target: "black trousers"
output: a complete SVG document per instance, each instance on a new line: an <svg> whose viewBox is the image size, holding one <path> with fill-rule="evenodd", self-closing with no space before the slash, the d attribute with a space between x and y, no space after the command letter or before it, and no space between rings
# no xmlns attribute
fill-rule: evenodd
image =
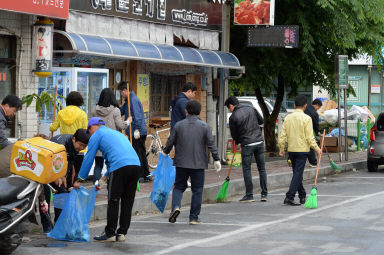
<svg viewBox="0 0 384 255"><path fill-rule="evenodd" d="M146 139L146 135L141 135L139 139L134 139L134 136L132 139L132 145L138 156L141 164L141 169L140 176L138 177L143 177L143 178L149 175L150 174L147 161L145 143Z"/></svg>
<svg viewBox="0 0 384 255"><path fill-rule="evenodd" d="M113 171L109 176L108 185L108 197L107 220L107 225L105 228L105 232L107 236L115 235L117 227L119 210L119 206L121 205L119 227L116 234L121 234L126 235L130 225L131 219L132 209L134 202L137 185L138 180L140 172L140 166L135 166L129 165Z"/></svg>
<svg viewBox="0 0 384 255"><path fill-rule="evenodd" d="M309 152L289 152L289 158L290 158L292 162L293 174L288 192L286 193L286 197L291 200L295 200L294 199L296 192L298 192L299 198L306 198L306 192L302 182L303 178L303 174L305 166L308 156Z"/></svg>

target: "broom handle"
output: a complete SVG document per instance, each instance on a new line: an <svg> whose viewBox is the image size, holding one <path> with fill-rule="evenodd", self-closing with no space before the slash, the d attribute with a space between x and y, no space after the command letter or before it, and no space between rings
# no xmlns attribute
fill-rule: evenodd
<svg viewBox="0 0 384 255"><path fill-rule="evenodd" d="M53 109L53 113L52 124L55 121L56 109L57 91L58 87L56 83L55 89L54 100ZM50 137L52 138L53 137L53 133L55 133L51 131Z"/></svg>
<svg viewBox="0 0 384 255"><path fill-rule="evenodd" d="M130 95L129 84L127 81L127 90L128 94L127 98L128 106L128 116L131 117L130 104ZM132 144L132 125L129 125L129 136L131 144Z"/></svg>
<svg viewBox="0 0 384 255"><path fill-rule="evenodd" d="M229 179L230 173L231 175L232 166L236 153L237 147L236 149L236 145L235 143L235 148L231 162L228 172L227 176Z"/></svg>
<svg viewBox="0 0 384 255"><path fill-rule="evenodd" d="M315 181L314 186L318 185L317 184L317 181L319 169L322 155L321 153L318 160L316 175L315 177ZM324 143L325 133L325 129L324 129L322 138L320 147L320 151L322 151Z"/></svg>

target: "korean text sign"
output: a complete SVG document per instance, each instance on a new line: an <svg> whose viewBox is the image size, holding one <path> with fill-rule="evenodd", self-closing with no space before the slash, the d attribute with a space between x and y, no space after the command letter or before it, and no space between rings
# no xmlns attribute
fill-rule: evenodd
<svg viewBox="0 0 384 255"><path fill-rule="evenodd" d="M149 104L149 85L150 87L149 75L147 74L138 74L137 77L137 95L141 102L143 107L144 115L145 113L146 122L148 122Z"/></svg>
<svg viewBox="0 0 384 255"><path fill-rule="evenodd" d="M69 14L69 0L16 0L18 1L12 0L0 0L0 9L6 10L23 13L32 14L63 19L67 19Z"/></svg>

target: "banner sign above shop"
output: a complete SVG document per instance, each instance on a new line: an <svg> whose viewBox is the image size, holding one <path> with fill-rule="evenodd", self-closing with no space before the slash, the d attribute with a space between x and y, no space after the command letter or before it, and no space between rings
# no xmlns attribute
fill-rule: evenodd
<svg viewBox="0 0 384 255"><path fill-rule="evenodd" d="M222 22L222 7L219 1L209 2L206 0L85 0L81 1L70 1L70 9L72 10L90 13L94 13L111 16L140 20L156 23L160 23L174 25L212 30L220 30Z"/></svg>
<svg viewBox="0 0 384 255"><path fill-rule="evenodd" d="M264 27L248 28L248 47L276 47L293 48L297 48L299 43L299 26L275 26L271 27Z"/></svg>
<svg viewBox="0 0 384 255"><path fill-rule="evenodd" d="M262 0L234 0L234 24L239 25L269 25L274 26L274 18L275 0L266 1Z"/></svg>
<svg viewBox="0 0 384 255"><path fill-rule="evenodd" d="M69 12L69 0L16 0L18 1L12 0L0 0L0 10L5 10L23 13L37 15L62 19L67 19Z"/></svg>

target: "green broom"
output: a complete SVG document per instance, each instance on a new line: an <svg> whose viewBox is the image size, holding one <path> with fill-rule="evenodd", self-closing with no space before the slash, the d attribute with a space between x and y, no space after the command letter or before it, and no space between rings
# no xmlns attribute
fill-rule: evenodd
<svg viewBox="0 0 384 255"><path fill-rule="evenodd" d="M315 209L317 208L317 181L319 169L321 161L322 154L320 154L318 161L317 168L314 185L311 192L304 205L304 208ZM320 150L322 151L324 143L325 131L324 129L323 133Z"/></svg>
<svg viewBox="0 0 384 255"><path fill-rule="evenodd" d="M139 180L137 183L137 191L140 192L141 188L140 187Z"/></svg>
<svg viewBox="0 0 384 255"><path fill-rule="evenodd" d="M229 185L231 169L232 169L232 165L236 154L236 145L235 148L231 162L227 175L227 176L216 198L216 201L217 203L221 203L225 202L227 195Z"/></svg>
<svg viewBox="0 0 384 255"><path fill-rule="evenodd" d="M332 169L337 171L341 170L341 167L336 164L330 156L329 154L326 146L324 146L325 149L329 159L330 164L332 168Z"/></svg>

